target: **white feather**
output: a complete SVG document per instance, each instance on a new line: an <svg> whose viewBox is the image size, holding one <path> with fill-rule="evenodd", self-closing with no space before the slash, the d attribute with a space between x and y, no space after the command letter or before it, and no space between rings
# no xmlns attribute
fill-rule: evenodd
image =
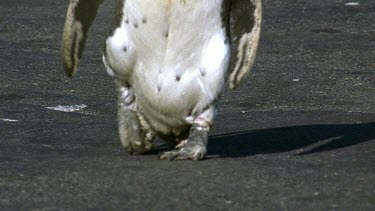
<svg viewBox="0 0 375 211"><path fill-rule="evenodd" d="M153 127L163 131L173 127L189 124L190 117L200 114L215 98L223 88L228 63L229 47L225 42L225 30L222 26L221 11L222 0L198 1L178 1L135 0L125 1L123 21L120 28L116 30L113 36L107 39L108 62L117 75L132 75L127 79L134 90L137 102L145 116ZM130 46L127 52L120 51L124 45ZM211 119L214 115L209 115Z"/></svg>

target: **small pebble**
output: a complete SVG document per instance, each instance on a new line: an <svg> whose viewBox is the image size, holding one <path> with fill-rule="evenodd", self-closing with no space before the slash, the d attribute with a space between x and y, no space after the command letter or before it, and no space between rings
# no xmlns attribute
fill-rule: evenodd
<svg viewBox="0 0 375 211"><path fill-rule="evenodd" d="M344 5L346 6L357 6L360 4L357 2L349 2Z"/></svg>

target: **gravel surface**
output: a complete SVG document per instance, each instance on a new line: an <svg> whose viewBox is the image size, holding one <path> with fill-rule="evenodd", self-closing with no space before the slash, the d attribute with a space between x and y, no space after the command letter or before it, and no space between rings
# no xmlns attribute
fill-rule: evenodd
<svg viewBox="0 0 375 211"><path fill-rule="evenodd" d="M146 155L129 156L121 146L117 133L116 110L116 95L111 78L107 76L101 61L101 53L115 0L107 0L101 8L90 34L86 50L77 75L73 81L65 77L60 60L60 40L68 1L38 0L0 0L0 210L74 210L79 209L172 210L375 210L375 74L374 69L375 47L375 1L366 0L353 2L340 0L263 0L264 21L259 51L254 68L246 84L236 91L226 91L219 104L219 110L209 142L208 159L200 162L187 161L171 162L158 160L156 155L167 147L159 140L157 149Z"/></svg>

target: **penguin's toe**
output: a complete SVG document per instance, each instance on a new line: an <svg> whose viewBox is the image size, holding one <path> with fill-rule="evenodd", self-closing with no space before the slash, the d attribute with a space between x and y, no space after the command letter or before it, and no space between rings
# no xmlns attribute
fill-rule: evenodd
<svg viewBox="0 0 375 211"><path fill-rule="evenodd" d="M189 160L187 159L194 160L201 160L205 158L207 153L206 151L206 147L201 145L189 145L181 147L181 148L165 152L162 152L159 156L160 159L167 160Z"/></svg>

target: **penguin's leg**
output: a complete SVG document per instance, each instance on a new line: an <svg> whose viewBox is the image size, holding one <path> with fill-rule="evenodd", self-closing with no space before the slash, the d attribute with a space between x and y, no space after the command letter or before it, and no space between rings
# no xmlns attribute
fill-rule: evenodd
<svg viewBox="0 0 375 211"><path fill-rule="evenodd" d="M192 120L188 138L187 140L182 141L177 145L175 150L164 152L159 155L159 159L174 160L183 160L188 159L197 160L201 160L205 158L207 153L208 133L213 120L215 108L212 104L208 109L207 109L201 114L196 117Z"/></svg>
<svg viewBox="0 0 375 211"><path fill-rule="evenodd" d="M120 140L125 149L131 154L135 153L139 154L147 152L151 150L153 146L152 142L153 142L155 136L149 125L139 110L137 105L136 100L133 89L127 84L116 80L116 82L118 93L118 121Z"/></svg>

